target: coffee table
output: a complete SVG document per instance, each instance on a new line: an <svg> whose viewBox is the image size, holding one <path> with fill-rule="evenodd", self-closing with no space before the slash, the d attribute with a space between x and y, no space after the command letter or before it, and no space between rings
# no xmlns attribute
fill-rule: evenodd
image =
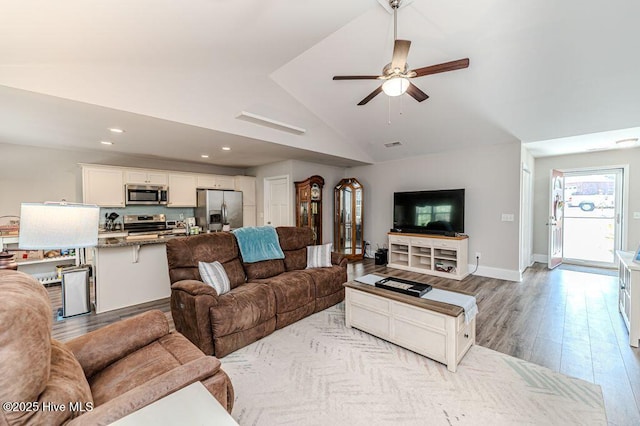
<svg viewBox="0 0 640 426"><path fill-rule="evenodd" d="M462 307L406 295L355 281L345 282L345 310L346 326L356 328L447 365L448 371L455 372L458 364L471 346L475 344L476 330L475 316L469 323L465 322L464 311Z"/></svg>
<svg viewBox="0 0 640 426"><path fill-rule="evenodd" d="M161 425L185 425L238 426L238 424L205 387L200 381L194 383L148 405L110 424L116 426Z"/></svg>

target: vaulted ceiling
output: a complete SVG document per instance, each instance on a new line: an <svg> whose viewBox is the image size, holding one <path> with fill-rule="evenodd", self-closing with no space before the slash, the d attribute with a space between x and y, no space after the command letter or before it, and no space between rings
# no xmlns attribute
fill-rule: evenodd
<svg viewBox="0 0 640 426"><path fill-rule="evenodd" d="M69 0L60 2L0 0L0 142L79 149L97 149L239 167L248 167L289 158L346 166L492 144L525 141L541 155L570 137L574 151L589 149L574 136L631 129L624 134L638 135L633 128L640 127L640 80L637 76L640 46L636 25L640 2L628 0L597 1L505 0L413 0L398 11L398 38L412 40L408 61L411 69L466 57L471 58L468 69L417 78L412 81L431 97L420 104L406 95L391 99L382 93L364 106L355 105L380 84L376 80L332 81L332 75L377 74L390 61L393 42L393 18L377 0L237 0L191 0L187 2L148 0ZM306 130L302 133L237 118L242 111ZM125 128L125 134L110 135L109 127ZM111 147L98 144L108 137L115 143ZM388 149L383 144L399 141L402 145ZM220 147L229 145L233 150L223 153Z"/></svg>

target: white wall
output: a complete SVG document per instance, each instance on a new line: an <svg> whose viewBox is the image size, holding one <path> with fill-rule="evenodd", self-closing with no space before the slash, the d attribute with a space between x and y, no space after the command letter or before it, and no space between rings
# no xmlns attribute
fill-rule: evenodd
<svg viewBox="0 0 640 426"><path fill-rule="evenodd" d="M549 187L550 171L554 169L563 170L581 168L592 168L629 165L628 189L629 197L628 206L624 207L623 217L626 217L623 240L627 241L624 250L635 250L640 242L640 219L633 219L633 212L640 212L640 148L630 149L606 151L551 157L537 158L535 162L534 205L534 255L540 259L548 255L548 230L546 226L549 208Z"/></svg>
<svg viewBox="0 0 640 426"><path fill-rule="evenodd" d="M258 225L264 225L264 178L285 175L289 176L291 184L291 189L290 196L292 211L291 220L291 225L295 225L295 189L294 182L304 180L311 176L318 175L324 178L325 182L322 195L323 202L322 241L325 243L333 241L333 190L339 181L344 177L345 169L341 167L335 167L302 161L296 160L289 160L253 168L247 169L247 174L256 176L256 185L257 191L256 195L257 209L257 221Z"/></svg>
<svg viewBox="0 0 640 426"><path fill-rule="evenodd" d="M20 202L66 199L70 201L81 201L81 182L79 162L224 174L244 174L256 176L258 223L262 225L264 177L286 175L290 176L292 184L292 209L295 200L293 182L317 174L325 179L323 194L323 242L332 241L333 188L342 177L355 177L364 185L364 237L374 248L387 244L387 233L392 225L392 201L394 191L466 188L465 230L469 237L470 260L477 251L482 253L479 275L500 277L514 280L518 279L520 176L521 151L518 142L462 151L455 151L346 169L293 160L281 162L245 170L211 167L206 165L142 159L128 156L112 156L102 153L65 151L0 144L0 155L4 164L0 171L0 214L19 214ZM501 222L501 213L515 214L515 222Z"/></svg>
<svg viewBox="0 0 640 426"><path fill-rule="evenodd" d="M514 280L519 280L519 219L521 147L518 142L479 148L473 150L455 151L346 169L348 177L355 177L364 185L364 239L371 242L373 248L387 244L387 233L392 225L393 192L398 191L466 188L465 222L465 230L469 237L469 258L472 263L476 252L482 253L478 274ZM501 213L514 214L514 222L501 222Z"/></svg>
<svg viewBox="0 0 640 426"><path fill-rule="evenodd" d="M21 202L59 201L64 199L70 202L82 202L81 169L77 163L89 163L110 165L206 173L232 175L244 174L244 169L213 166L203 164L151 159L120 154L116 155L98 151L75 151L23 146L8 144L0 144L0 215L19 215Z"/></svg>
<svg viewBox="0 0 640 426"><path fill-rule="evenodd" d="M292 160L287 160L266 165L247 169L247 174L256 177L256 190L257 226L264 226L264 178L283 176L289 176L292 188L293 188L293 168ZM292 208L295 202L294 189L292 189L290 196L290 201ZM295 217L292 213L291 218L291 225L295 225Z"/></svg>

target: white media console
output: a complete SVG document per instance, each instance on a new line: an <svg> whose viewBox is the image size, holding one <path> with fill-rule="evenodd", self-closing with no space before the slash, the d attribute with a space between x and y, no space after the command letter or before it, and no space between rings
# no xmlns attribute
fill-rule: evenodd
<svg viewBox="0 0 640 426"><path fill-rule="evenodd" d="M388 267L427 274L452 279L461 280L468 275L468 237L464 236L458 237L448 237L444 236L400 233L389 232L389 248Z"/></svg>

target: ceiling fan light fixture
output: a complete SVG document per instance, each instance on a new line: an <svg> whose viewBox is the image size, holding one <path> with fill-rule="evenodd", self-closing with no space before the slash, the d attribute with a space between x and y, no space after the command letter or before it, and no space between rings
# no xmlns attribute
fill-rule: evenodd
<svg viewBox="0 0 640 426"><path fill-rule="evenodd" d="M389 96L399 96L405 93L408 88L410 83L408 79L401 76L396 76L398 77L393 77L384 82L382 86L382 90Z"/></svg>

